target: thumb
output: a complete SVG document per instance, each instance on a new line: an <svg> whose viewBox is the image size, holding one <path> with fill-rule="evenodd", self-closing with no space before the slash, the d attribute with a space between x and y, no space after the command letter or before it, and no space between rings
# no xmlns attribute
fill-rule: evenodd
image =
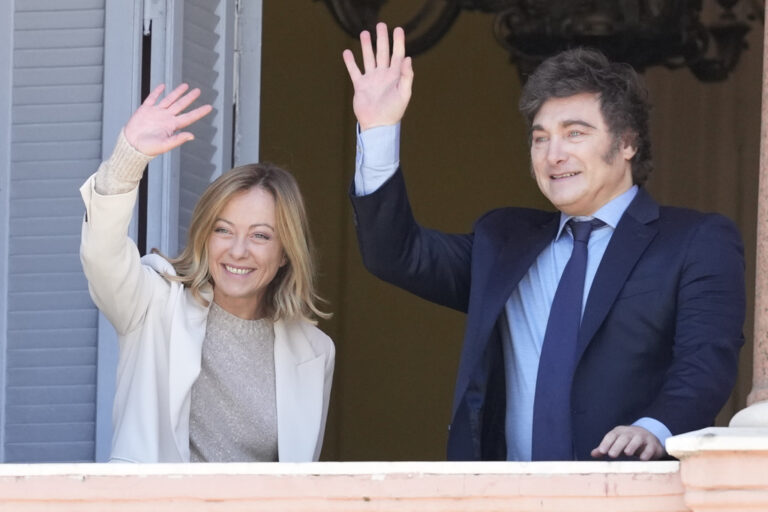
<svg viewBox="0 0 768 512"><path fill-rule="evenodd" d="M167 149L163 152L169 151L190 141L194 139L194 135L190 132L182 132L174 135L169 138L167 142Z"/></svg>
<svg viewBox="0 0 768 512"><path fill-rule="evenodd" d="M414 76L411 57L406 57L402 62L400 72L400 77L399 88L404 97L410 98Z"/></svg>
<svg viewBox="0 0 768 512"><path fill-rule="evenodd" d="M170 136L161 141L155 141L151 148L141 151L151 156L156 156L170 151L194 139L194 135L190 132L182 132Z"/></svg>

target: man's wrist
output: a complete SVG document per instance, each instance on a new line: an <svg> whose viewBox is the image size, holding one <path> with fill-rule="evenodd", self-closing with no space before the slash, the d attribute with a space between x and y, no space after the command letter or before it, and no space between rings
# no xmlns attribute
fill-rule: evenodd
<svg viewBox="0 0 768 512"><path fill-rule="evenodd" d="M638 426L650 432L658 439L662 446L664 446L666 439L672 436L670 430L661 422L653 418L647 417L643 417L634 422L632 426Z"/></svg>
<svg viewBox="0 0 768 512"><path fill-rule="evenodd" d="M355 194L359 196L367 195L375 191L394 174L399 165L399 155L400 123L395 125L379 126L363 131L362 127L358 124L357 137L356 169L354 182L355 186Z"/></svg>

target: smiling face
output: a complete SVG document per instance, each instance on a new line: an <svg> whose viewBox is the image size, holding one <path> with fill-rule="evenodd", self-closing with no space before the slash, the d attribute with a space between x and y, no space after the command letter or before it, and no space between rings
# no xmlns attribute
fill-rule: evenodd
<svg viewBox="0 0 768 512"><path fill-rule="evenodd" d="M214 282L214 301L225 310L241 318L254 319L262 317L264 310L263 299L268 286L286 260L281 242L276 231L276 211L274 196L260 186L238 193L230 199L217 217L207 243L209 270Z"/></svg>
<svg viewBox="0 0 768 512"><path fill-rule="evenodd" d="M532 125L531 152L532 172L541 191L557 209L569 215L592 215L601 207L633 186L630 160L635 153L635 149L614 137L603 119L598 94L584 93L563 98L551 98L544 103L534 117Z"/></svg>

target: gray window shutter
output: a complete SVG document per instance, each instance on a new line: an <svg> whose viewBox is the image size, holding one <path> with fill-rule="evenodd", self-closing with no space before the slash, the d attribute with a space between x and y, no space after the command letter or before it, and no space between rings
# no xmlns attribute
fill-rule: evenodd
<svg viewBox="0 0 768 512"><path fill-rule="evenodd" d="M232 166L233 67L234 13L234 0L185 0L183 10L182 81L201 89L202 95L196 104L211 103L215 110L191 128L197 138L181 147L179 191L179 250L186 245L187 231L194 207L203 191L212 180Z"/></svg>
<svg viewBox="0 0 768 512"><path fill-rule="evenodd" d="M68 461L91 461L94 455L97 337L97 312L91 303L78 255L83 206L77 189L97 167L101 159L105 0L30 0L15 2L14 13L9 230L5 429L5 462Z"/></svg>

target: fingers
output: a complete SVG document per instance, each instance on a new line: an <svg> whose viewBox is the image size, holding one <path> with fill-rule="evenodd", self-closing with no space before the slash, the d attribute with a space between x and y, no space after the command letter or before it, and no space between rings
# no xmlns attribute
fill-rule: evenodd
<svg viewBox="0 0 768 512"><path fill-rule="evenodd" d="M363 31L360 35L360 40L362 53L363 65L365 72L371 71L375 68L376 64L372 46L370 33L367 31Z"/></svg>
<svg viewBox="0 0 768 512"><path fill-rule="evenodd" d="M161 108L167 108L171 106L174 102L186 92L189 87L187 83L183 83L178 86L172 91L168 94L159 102L157 106Z"/></svg>
<svg viewBox="0 0 768 512"><path fill-rule="evenodd" d="M177 116L176 119L176 129L181 129L186 127L192 124L208 114L212 111L212 105L204 105L191 111Z"/></svg>
<svg viewBox="0 0 768 512"><path fill-rule="evenodd" d="M655 452L654 448L652 444L647 444L637 458L641 459L639 460L647 461L657 457L654 456Z"/></svg>
<svg viewBox="0 0 768 512"><path fill-rule="evenodd" d="M362 75L361 71L357 65L352 51L348 49L343 52L342 56L350 77L353 82L356 82Z"/></svg>
<svg viewBox="0 0 768 512"><path fill-rule="evenodd" d="M197 87L187 93L189 87L187 83L182 83L167 95L158 103L157 101L165 88L165 84L161 84L154 88L142 104L142 106L153 106L158 108L167 109L174 115L177 115L188 107L200 96L201 92Z"/></svg>
<svg viewBox="0 0 768 512"><path fill-rule="evenodd" d="M144 105L151 106L155 104L165 88L165 84L160 84L154 88L141 104Z"/></svg>
<svg viewBox="0 0 768 512"><path fill-rule="evenodd" d="M624 449L622 450L624 454L628 456L632 456L636 454L638 450L646 446L647 439L640 435L628 436L625 435L627 439L626 440L626 444Z"/></svg>
<svg viewBox="0 0 768 512"><path fill-rule="evenodd" d="M381 22L376 25L376 50L374 54L371 35L367 30L361 32L360 37L362 56L363 69L367 73L376 69L385 69L391 67L399 67L402 61L405 57L405 35L404 30L400 27L396 27L393 32L393 46L391 54L390 49L387 25ZM360 75L359 68L355 65L353 69L351 65L355 61L352 54L349 50L345 50L343 57L349 73L351 77Z"/></svg>
<svg viewBox="0 0 768 512"><path fill-rule="evenodd" d="M364 30L360 35L362 55L362 66L358 67L353 52L345 49L342 56L354 88L353 109L362 130L377 126L397 124L402 118L410 99L413 79L412 60L404 56L404 31L399 27L394 33L393 53L390 59L390 46L386 24L379 22L376 26L377 47L375 54L371 42L371 34Z"/></svg>
<svg viewBox="0 0 768 512"><path fill-rule="evenodd" d="M653 435L653 439L648 442L639 457L643 461L653 460L661 458L664 454L664 449L660 442Z"/></svg>
<svg viewBox="0 0 768 512"><path fill-rule="evenodd" d="M157 86L148 96L142 105L129 119L124 128L124 134L129 143L135 148L145 154L153 156L164 153L194 138L192 134L187 132L175 133L185 128L210 113L213 108L209 105L200 106L188 112L184 112L201 94L200 89L194 89L190 92L187 84L182 84L169 93L165 98L158 102L159 97L164 89L163 85Z"/></svg>
<svg viewBox="0 0 768 512"><path fill-rule="evenodd" d="M390 63L389 38L386 24L381 22L376 25L377 40L376 41L376 65L379 67L389 67Z"/></svg>
<svg viewBox="0 0 768 512"><path fill-rule="evenodd" d="M607 456L613 458L620 456L624 452L632 438L622 427L617 427L606 434L598 447L594 449L590 454L594 457L599 458ZM631 456L631 453L626 454Z"/></svg>
<svg viewBox="0 0 768 512"><path fill-rule="evenodd" d="M411 93L414 75L412 65L412 61L411 57L406 57L403 61L401 65L400 74L400 86L401 93L405 97L409 98Z"/></svg>
<svg viewBox="0 0 768 512"><path fill-rule="evenodd" d="M181 145L194 139L194 135L189 132L182 132L175 134L168 138L165 143L164 152L169 151Z"/></svg>
<svg viewBox="0 0 768 512"><path fill-rule="evenodd" d="M393 32L393 39L392 60L398 62L405 57L405 37L404 30L400 27L396 27Z"/></svg>
<svg viewBox="0 0 768 512"><path fill-rule="evenodd" d="M612 458L616 458L622 455L625 451L629 444L632 439L633 439L630 433L622 431L620 431L611 445L607 451L606 455ZM627 455L631 456L633 454L629 453Z"/></svg>
<svg viewBox="0 0 768 512"><path fill-rule="evenodd" d="M603 457L608 454L611 447L618 436L617 435L615 429L607 433L602 440L600 444L596 448L592 450L591 455L592 457L599 458Z"/></svg>
<svg viewBox="0 0 768 512"><path fill-rule="evenodd" d="M611 458L616 458L622 455L631 456L636 456L642 460L659 459L664 453L664 449L660 442L656 436L644 428L637 426L620 426L613 429L605 435L599 446L592 450L591 456L595 458L601 458L607 456Z"/></svg>
<svg viewBox="0 0 768 512"><path fill-rule="evenodd" d="M188 92L189 86L183 82L158 103L154 105L155 101L164 88L163 84L155 88L148 96L145 102L156 109L167 111L170 115L175 117L174 129L180 129L188 126L211 112L212 108L210 105L204 105L184 114L181 114L200 97L201 93L200 88L195 88Z"/></svg>
<svg viewBox="0 0 768 512"><path fill-rule="evenodd" d="M169 105L168 109L172 114L176 115L182 112L194 102L199 97L201 93L200 89L195 88Z"/></svg>

